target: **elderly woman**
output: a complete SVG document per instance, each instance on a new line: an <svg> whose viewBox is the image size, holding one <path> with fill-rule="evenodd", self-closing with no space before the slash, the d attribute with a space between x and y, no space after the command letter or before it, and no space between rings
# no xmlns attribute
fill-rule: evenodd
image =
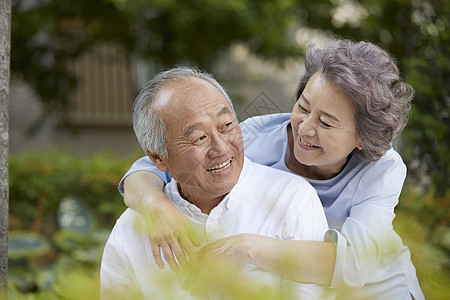
<svg viewBox="0 0 450 300"><path fill-rule="evenodd" d="M400 78L398 68L386 52L369 42L354 43L348 40L333 40L322 48L308 46L305 62L306 71L301 79L296 95L296 102L290 114L279 114L254 117L241 123L246 157L256 162L303 176L315 187L321 200L330 228L322 242L281 240L254 235L239 235L215 242L202 249L200 253L211 258L224 255L238 262L255 264L296 281L325 284L338 289L338 299L424 299L410 257L410 252L393 229L394 209L397 204L406 174L406 168L400 156L392 147L392 140L403 130L414 90ZM126 175L124 196L126 204L149 214L155 227L161 228L160 233L149 237L155 259L163 267L160 257L160 248L174 271L178 269L174 256L180 261L186 260L184 254L193 255L194 236L185 219L162 194L161 187L170 178L170 174L160 173L146 157L136 162ZM284 254L292 258L287 269L279 263Z"/></svg>

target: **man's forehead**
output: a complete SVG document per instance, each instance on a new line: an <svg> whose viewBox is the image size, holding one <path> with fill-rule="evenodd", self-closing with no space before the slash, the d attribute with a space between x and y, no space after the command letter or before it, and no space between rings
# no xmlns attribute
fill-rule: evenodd
<svg viewBox="0 0 450 300"><path fill-rule="evenodd" d="M200 128L204 125L200 118L200 120L195 119L193 120L186 120L183 131L183 135L186 137L188 136L198 128ZM230 109L228 105L222 105L222 108L221 108L211 117L216 118L219 120L220 116L225 115L232 115L234 116Z"/></svg>
<svg viewBox="0 0 450 300"><path fill-rule="evenodd" d="M194 77L187 77L189 78L178 79L170 81L164 84L157 94L155 104L154 102L155 107L162 107L168 104L172 101L175 102L181 102L187 97L192 96L196 94L203 93L207 93L219 95L226 100L220 90L215 86L209 82L200 78Z"/></svg>
<svg viewBox="0 0 450 300"><path fill-rule="evenodd" d="M224 94L214 85L204 79L193 77L183 79L175 80L167 83L161 88L156 97L153 108L158 109L163 109L166 107L179 107L181 110L183 107L192 108L202 108L202 106L226 106L231 113L232 110L228 101Z"/></svg>
<svg viewBox="0 0 450 300"><path fill-rule="evenodd" d="M167 105L170 101L174 92L174 90L169 88L165 88L164 86L164 88L160 90L157 96L157 100L154 104L155 108L161 108Z"/></svg>

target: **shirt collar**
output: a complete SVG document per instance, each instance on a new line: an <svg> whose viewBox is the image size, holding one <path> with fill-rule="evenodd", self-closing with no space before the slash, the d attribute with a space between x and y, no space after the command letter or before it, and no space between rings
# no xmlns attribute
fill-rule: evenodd
<svg viewBox="0 0 450 300"><path fill-rule="evenodd" d="M198 207L183 198L180 194L178 190L178 185L176 180L173 177L172 180L164 187L164 191L173 204L181 211L185 214L193 216L199 214L203 214ZM237 197L234 195L238 195L241 189L245 188L247 182L252 168L252 162L248 158L244 157L244 161L242 170L240 175L238 181L234 187L224 198L217 206L224 206L229 209Z"/></svg>

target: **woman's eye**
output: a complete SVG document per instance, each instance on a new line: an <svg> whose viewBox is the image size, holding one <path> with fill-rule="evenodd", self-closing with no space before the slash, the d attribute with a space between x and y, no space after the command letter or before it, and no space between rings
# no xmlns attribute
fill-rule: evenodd
<svg viewBox="0 0 450 300"><path fill-rule="evenodd" d="M323 120L319 120L320 124L324 126L325 127L329 128L332 127L331 125L327 124L328 123L321 121Z"/></svg>
<svg viewBox="0 0 450 300"><path fill-rule="evenodd" d="M299 103L298 107L301 108L299 109L305 112L309 112L305 109L307 108L305 108L301 105Z"/></svg>

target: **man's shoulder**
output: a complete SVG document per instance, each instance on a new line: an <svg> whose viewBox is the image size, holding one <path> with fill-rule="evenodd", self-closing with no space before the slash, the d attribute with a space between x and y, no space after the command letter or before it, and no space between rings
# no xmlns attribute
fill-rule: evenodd
<svg viewBox="0 0 450 300"><path fill-rule="evenodd" d="M115 226L114 226L116 231L117 230L127 235L129 233L133 233L133 234L137 233L136 229L143 228L145 228L145 220L143 215L137 211L133 209L129 208L127 208L124 212L119 218L116 222Z"/></svg>
<svg viewBox="0 0 450 300"><path fill-rule="evenodd" d="M138 218L139 214L138 212L133 209L129 208L127 208L122 214L117 221L117 223L127 222L132 219Z"/></svg>
<svg viewBox="0 0 450 300"><path fill-rule="evenodd" d="M306 179L299 175L285 171L270 167L254 162L250 161L252 165L253 171L252 169L253 180L261 182L267 182L267 185L273 185L275 184L281 188L292 186L293 187L295 186L309 189L314 190L312 186Z"/></svg>

